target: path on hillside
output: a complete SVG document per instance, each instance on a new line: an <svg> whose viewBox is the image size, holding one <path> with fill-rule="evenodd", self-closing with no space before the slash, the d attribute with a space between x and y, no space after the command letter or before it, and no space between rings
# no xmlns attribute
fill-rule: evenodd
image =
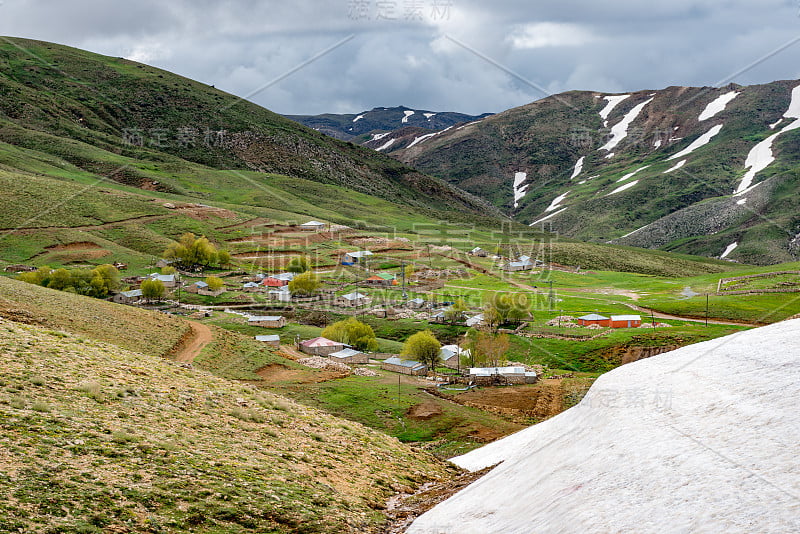
<svg viewBox="0 0 800 534"><path fill-rule="evenodd" d="M174 359L180 362L191 363L198 356L205 346L213 340L213 335L210 329L207 325L194 321L188 321L192 329L191 337L183 345L175 355Z"/></svg>
<svg viewBox="0 0 800 534"><path fill-rule="evenodd" d="M144 215L121 220L91 225L65 226L50 226L34 227L10 228L0 229L0 232L11 234L20 233L28 233L46 230L68 230L87 231L96 229L112 227L118 225L133 222L139 223L148 222L165 218L171 215Z"/></svg>

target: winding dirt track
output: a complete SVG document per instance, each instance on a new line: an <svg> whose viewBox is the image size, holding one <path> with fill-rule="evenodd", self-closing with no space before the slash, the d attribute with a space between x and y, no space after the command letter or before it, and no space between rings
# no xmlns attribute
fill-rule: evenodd
<svg viewBox="0 0 800 534"><path fill-rule="evenodd" d="M106 228L134 222L139 223L150 222L168 217L171 215L145 215L136 217L92 225L64 226L48 226L36 227L8 228L0 229L0 232L11 234L24 234L33 233L46 230L65 230L88 231L96 229Z"/></svg>
<svg viewBox="0 0 800 534"><path fill-rule="evenodd" d="M207 325L194 321L189 321L192 331L192 336L176 354L174 359L180 362L191 363L200 353L205 346L213 340L213 335L210 329Z"/></svg>

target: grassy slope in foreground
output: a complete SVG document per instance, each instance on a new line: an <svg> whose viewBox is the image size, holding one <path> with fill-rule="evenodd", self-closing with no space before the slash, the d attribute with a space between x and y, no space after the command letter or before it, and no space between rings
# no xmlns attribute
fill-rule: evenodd
<svg viewBox="0 0 800 534"><path fill-rule="evenodd" d="M117 347L0 319L0 378L0 423L3 445L0 449L0 530L7 532L18 529L81 532L295 532L376 532L384 518L377 510L396 485L412 485L443 474L446 469L427 455L411 451L396 440L248 386L239 385L166 361L122 350Z"/></svg>

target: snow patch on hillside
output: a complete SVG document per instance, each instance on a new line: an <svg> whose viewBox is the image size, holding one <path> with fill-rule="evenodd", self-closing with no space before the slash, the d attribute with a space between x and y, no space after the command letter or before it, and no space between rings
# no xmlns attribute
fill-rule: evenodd
<svg viewBox="0 0 800 534"><path fill-rule="evenodd" d="M709 143L721 130L723 126L721 124L713 127L698 138L683 150L667 158L668 161L689 155L694 151Z"/></svg>
<svg viewBox="0 0 800 534"><path fill-rule="evenodd" d="M568 208L565 207L557 211L539 219L530 224L529 226L533 226L541 222L543 222L563 212Z"/></svg>
<svg viewBox="0 0 800 534"><path fill-rule="evenodd" d="M720 96L708 104L698 118L698 121L703 121L711 118L724 110L729 103L740 94L739 92L731 91Z"/></svg>
<svg viewBox="0 0 800 534"><path fill-rule="evenodd" d="M654 148L659 148L662 144L662 140L660 139L656 139L654 143Z"/></svg>
<svg viewBox="0 0 800 534"><path fill-rule="evenodd" d="M614 190L606 195L606 196L610 196L624 191L633 187L639 183L639 180L635 180L631 182L630 182L619 187Z"/></svg>
<svg viewBox="0 0 800 534"><path fill-rule="evenodd" d="M727 246L725 250L720 257L720 259L724 259L725 258L738 247L738 242L734 242Z"/></svg>
<svg viewBox="0 0 800 534"><path fill-rule="evenodd" d="M611 132L611 139L602 147L597 150L611 150L617 146L628 134L628 129L631 124L638 116L647 104L648 104L654 99L651 98L637 105L626 114L621 121L612 127Z"/></svg>
<svg viewBox="0 0 800 534"><path fill-rule="evenodd" d="M390 139L384 144L380 147L375 150L377 151L382 151L389 148L396 140L397 139L394 138Z"/></svg>
<svg viewBox="0 0 800 534"><path fill-rule="evenodd" d="M410 116L414 115L416 111L410 110L405 110L404 112L404 116L401 120L401 123L407 123Z"/></svg>
<svg viewBox="0 0 800 534"><path fill-rule="evenodd" d="M432 134L426 134L415 138L406 148L410 148L425 141L426 140L443 133L447 131L453 127L451 125L443 130L431 133Z"/></svg>
<svg viewBox="0 0 800 534"><path fill-rule="evenodd" d="M739 195L744 193L749 190L756 175L776 160L772 151L772 146L774 142L781 134L795 129L800 128L800 85L792 89L790 106L783 117L796 119L778 132L766 138L751 149L745 161L745 166L748 170L735 190L733 195Z"/></svg>
<svg viewBox="0 0 800 534"><path fill-rule="evenodd" d="M629 179L641 171L646 169L650 167L650 165L646 165L632 172L625 175L616 181L617 183L622 182Z"/></svg>
<svg viewBox="0 0 800 534"><path fill-rule="evenodd" d="M631 96L632 95L628 94L624 95L618 95L606 96L602 98L607 102L605 107L599 112L600 117L605 121L616 106L623 101Z"/></svg>
<svg viewBox="0 0 800 534"><path fill-rule="evenodd" d="M738 205L745 205L748 199L746 198L742 198L735 203Z"/></svg>
<svg viewBox="0 0 800 534"><path fill-rule="evenodd" d="M583 166L585 158L585 156L580 158L579 158L576 163L572 174L570 178L570 180L571 180L578 176L582 171Z"/></svg>
<svg viewBox="0 0 800 534"><path fill-rule="evenodd" d="M569 193L569 190L561 195L557 196L551 203L549 207L545 209L545 213L548 213L561 207L560 205Z"/></svg>
<svg viewBox="0 0 800 534"><path fill-rule="evenodd" d="M372 134L372 137L370 141L375 141L380 140L387 136L391 134L393 132L389 131L391 132L387 132L378 134Z"/></svg>
<svg viewBox="0 0 800 534"><path fill-rule="evenodd" d="M437 114L435 113L423 113L423 115L429 122L431 118Z"/></svg>
<svg viewBox="0 0 800 534"><path fill-rule="evenodd" d="M700 343L622 366L599 377L578 405L550 419L451 460L460 467L474 471L500 463L486 475L416 519L407 532L411 534L457 533L590 532L634 532L641 534L672 532L800 532L797 498L800 493L800 470L796 445L800 439L800 343L800 320L791 320Z"/></svg>
<svg viewBox="0 0 800 534"><path fill-rule="evenodd" d="M784 117L780 117L776 122L769 125L769 127L772 131L773 130L782 122Z"/></svg>
<svg viewBox="0 0 800 534"><path fill-rule="evenodd" d="M687 161L687 160L684 159L679 162L669 169L665 171L664 172L663 174L671 173L672 172L679 169L685 165Z"/></svg>
<svg viewBox="0 0 800 534"><path fill-rule="evenodd" d="M355 117L352 122L354 123L364 118L364 115L362 114Z"/></svg>
<svg viewBox="0 0 800 534"><path fill-rule="evenodd" d="M455 129L458 130L459 130L466 127L480 123L482 120L483 119L475 121L474 121L460 126Z"/></svg>
<svg viewBox="0 0 800 534"><path fill-rule="evenodd" d="M528 184L523 185L523 183L527 177L527 172L516 172L515 175L513 184L514 204L515 209L519 206L519 201L523 198L527 190Z"/></svg>

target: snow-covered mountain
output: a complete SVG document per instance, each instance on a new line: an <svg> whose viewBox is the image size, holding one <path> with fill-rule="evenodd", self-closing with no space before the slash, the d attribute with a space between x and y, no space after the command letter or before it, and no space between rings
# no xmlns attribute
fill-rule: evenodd
<svg viewBox="0 0 800 534"><path fill-rule="evenodd" d="M490 114L476 116L454 112L447 112L412 109L404 106L390 107L379 107L356 114L289 115L287 117L335 138L362 143L381 139L401 129L407 135L416 132L428 133L448 128L457 124L478 120ZM372 149L377 147L370 145Z"/></svg>
<svg viewBox="0 0 800 534"><path fill-rule="evenodd" d="M800 441L800 319L796 319L690 346L626 365L599 377L580 404L551 419L450 461L472 471L499 464L482 478L418 518L408 530L410 534L456 533L575 533L598 532L787 533L800 532L800 463L797 452Z"/></svg>
<svg viewBox="0 0 800 534"><path fill-rule="evenodd" d="M727 250L729 259L761 264L797 260L800 247L800 81L781 81L763 85L712 87L674 87L621 94L574 91L553 96L485 118L434 132L400 130L365 144L494 203L523 224L543 225L569 237L719 257Z"/></svg>

